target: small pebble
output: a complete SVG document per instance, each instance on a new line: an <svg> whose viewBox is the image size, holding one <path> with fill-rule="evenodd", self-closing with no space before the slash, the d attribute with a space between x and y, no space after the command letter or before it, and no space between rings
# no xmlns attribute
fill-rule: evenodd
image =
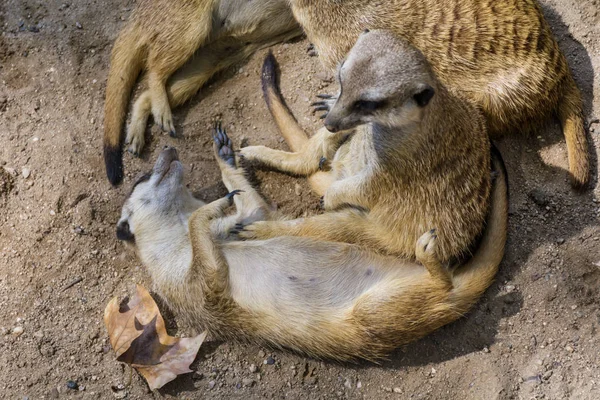
<svg viewBox="0 0 600 400"><path fill-rule="evenodd" d="M76 390L78 389L78 385L77 382L70 380L68 381L67 381L66 385L68 389Z"/></svg>
<svg viewBox="0 0 600 400"><path fill-rule="evenodd" d="M23 178L28 179L31 174L31 170L27 167L23 167L22 170L22 174Z"/></svg>
<svg viewBox="0 0 600 400"><path fill-rule="evenodd" d="M208 389L211 390L215 387L216 383L214 380L212 380L208 382Z"/></svg>
<svg viewBox="0 0 600 400"><path fill-rule="evenodd" d="M362 382L360 381L358 381L356 385L356 388L359 389L362 387Z"/></svg>
<svg viewBox="0 0 600 400"><path fill-rule="evenodd" d="M262 350L261 349L258 353L258 355L260 358L264 358L265 356L265 352Z"/></svg>
<svg viewBox="0 0 600 400"><path fill-rule="evenodd" d="M256 365L255 364L251 364L249 367L250 372L253 373L257 372L258 369Z"/></svg>
<svg viewBox="0 0 600 400"><path fill-rule="evenodd" d="M267 365L271 365L275 364L275 359L273 359L270 355L265 361L265 362Z"/></svg>
<svg viewBox="0 0 600 400"><path fill-rule="evenodd" d="M83 28L80 22L76 22L75 25L77 28L77 29L81 29Z"/></svg>
<svg viewBox="0 0 600 400"><path fill-rule="evenodd" d="M252 387L255 383L256 382L252 379L248 378L244 378L242 381L243 386L246 387Z"/></svg>
<svg viewBox="0 0 600 400"><path fill-rule="evenodd" d="M490 351L488 347L486 347L488 346L484 347L482 351L485 353L490 353Z"/></svg>
<svg viewBox="0 0 600 400"><path fill-rule="evenodd" d="M18 326L12 329L12 333L17 336L19 336L24 332L24 328L20 326Z"/></svg>
<svg viewBox="0 0 600 400"><path fill-rule="evenodd" d="M394 387L396 388L393 388L393 392L396 393L402 393L402 389L398 387Z"/></svg>
<svg viewBox="0 0 600 400"><path fill-rule="evenodd" d="M573 352L574 351L573 347L572 347L569 345L568 344L565 348L565 350L569 352Z"/></svg>

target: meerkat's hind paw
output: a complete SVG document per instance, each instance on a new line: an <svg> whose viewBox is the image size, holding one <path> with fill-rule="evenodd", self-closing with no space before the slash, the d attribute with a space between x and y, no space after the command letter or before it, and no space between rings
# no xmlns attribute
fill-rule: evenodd
<svg viewBox="0 0 600 400"><path fill-rule="evenodd" d="M437 244L437 234L436 229L432 229L424 234L417 240L416 250L416 254L418 259L427 258L436 256Z"/></svg>
<svg viewBox="0 0 600 400"><path fill-rule="evenodd" d="M215 144L215 148L218 156L227 164L235 168L236 167L235 158L235 154L233 149L233 145L231 139L227 135L226 131L221 125L221 121L217 121L214 128L213 139Z"/></svg>

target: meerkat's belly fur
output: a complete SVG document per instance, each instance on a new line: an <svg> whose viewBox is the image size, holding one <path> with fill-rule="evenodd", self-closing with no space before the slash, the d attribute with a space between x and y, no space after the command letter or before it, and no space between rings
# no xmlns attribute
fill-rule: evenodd
<svg viewBox="0 0 600 400"><path fill-rule="evenodd" d="M234 223L256 216L276 217L246 179L244 171L226 158L232 151L219 151L232 142L224 134L215 138L215 148L224 183L232 193L207 205L193 198L183 182L183 169L172 148L161 153L150 178L136 184L124 206L117 230L118 236L134 245L138 254L150 272L156 289L181 319L200 329L206 329L215 337L250 340L295 350L314 357L347 360L362 358L376 361L398 346L419 338L458 318L470 309L492 281L503 255L506 236L507 210L506 181L500 158L493 164L499 175L493 194L492 205L483 239L472 259L453 273L449 273L439 260L436 234L428 231L414 244L419 264L394 257L384 256L353 245L289 236L257 241L233 241L227 236ZM223 212L233 201L236 206L236 213L226 217Z"/></svg>

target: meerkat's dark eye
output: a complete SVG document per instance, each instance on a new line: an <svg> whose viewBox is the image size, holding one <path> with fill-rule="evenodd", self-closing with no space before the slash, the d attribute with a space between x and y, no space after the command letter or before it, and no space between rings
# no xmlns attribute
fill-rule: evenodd
<svg viewBox="0 0 600 400"><path fill-rule="evenodd" d="M425 107L429 102L434 95L435 93L434 89L430 86L429 85L425 85L425 87L420 89L417 93L412 96L419 107Z"/></svg>
<svg viewBox="0 0 600 400"><path fill-rule="evenodd" d="M385 101L375 101L363 100L359 100L355 102L353 106L354 110L358 111L367 112L372 112L384 106L385 105Z"/></svg>

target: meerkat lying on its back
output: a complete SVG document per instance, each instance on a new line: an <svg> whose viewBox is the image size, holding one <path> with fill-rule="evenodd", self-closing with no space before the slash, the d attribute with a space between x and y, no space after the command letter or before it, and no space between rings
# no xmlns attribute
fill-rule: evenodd
<svg viewBox="0 0 600 400"><path fill-rule="evenodd" d="M179 317L217 337L246 339L295 350L314 357L344 360L363 358L373 360L381 358L396 347L419 338L465 314L492 282L504 252L507 222L507 188L501 158L494 158L494 168L499 174L492 191L492 205L484 235L471 260L450 275L438 259L438 241L434 232L425 232L414 245L419 264L375 253L353 245L289 236L260 241L233 241L228 235L231 226L238 222L274 217L264 201L245 179L243 170L236 167L231 141L219 129L215 136L215 151L225 185L231 193L207 205L194 198L183 182L183 168L174 149L163 150L152 172L136 184L124 205L117 230L117 237L132 244L151 276L156 289ZM237 213L224 217L225 210L234 200Z"/></svg>
<svg viewBox="0 0 600 400"><path fill-rule="evenodd" d="M487 120L487 129L492 136L510 132L522 132L538 125L550 116L557 115L561 123L567 146L571 184L580 189L588 183L590 170L588 146L580 92L573 79L566 60L553 35L537 0L383 0L379 1L359 0L289 0L294 15L315 47L324 65L333 70L346 55L364 29L382 29L389 30L402 37L423 52L442 84L458 93L482 110Z"/></svg>
<svg viewBox="0 0 600 400"><path fill-rule="evenodd" d="M250 2L246 0L147 0L139 3L131 19L122 30L112 50L111 63L106 90L104 128L104 154L106 170L109 181L114 185L120 183L123 177L122 148L124 137L123 127L130 95L140 71L146 70L148 87L135 102L125 141L130 152L137 155L143 148L145 141L144 136L148 117L152 113L154 121L163 130L175 136L174 124L171 109L186 102L193 95L217 72L245 59L258 49L301 35L301 30L293 18L287 0L257 0Z"/></svg>
<svg viewBox="0 0 600 400"><path fill-rule="evenodd" d="M310 178L315 192L323 194L324 214L290 221L260 221L243 228L239 235L247 239L294 235L358 244L387 253L411 258L415 256L414 243L427 227L436 227L439 233L438 246L441 260L448 261L464 254L482 231L489 204L490 178L489 140L485 128L483 116L467 102L451 94L436 78L421 52L402 39L387 31L373 31L362 34L342 64L338 75L341 92L325 122L334 133L322 128L309 140L285 107L275 85L273 55L268 56L263 68L263 83L267 102L277 124L294 153L290 153L259 146L244 147L240 151L240 157L258 161L278 170L301 175L315 174ZM322 157L329 159L331 171L317 172L322 164Z"/></svg>

